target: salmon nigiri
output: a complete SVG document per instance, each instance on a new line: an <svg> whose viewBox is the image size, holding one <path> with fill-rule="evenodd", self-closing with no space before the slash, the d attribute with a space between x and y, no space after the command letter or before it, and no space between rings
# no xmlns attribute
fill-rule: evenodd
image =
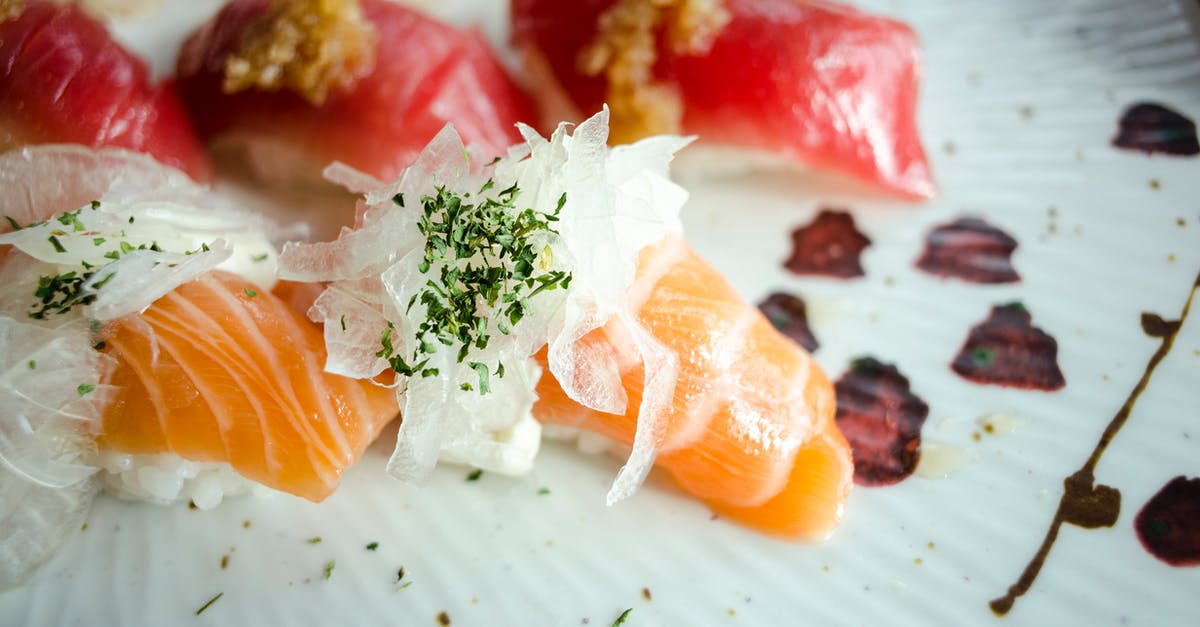
<svg viewBox="0 0 1200 627"><path fill-rule="evenodd" d="M622 142L657 133L698 134L701 144L749 150L790 160L806 167L845 174L902 197L912 199L930 197L935 189L915 122L920 64L917 37L907 25L823 0L511 0L513 37L526 58L530 81L550 122L577 118L607 102L613 109L614 140ZM743 154L736 161L743 164L751 155Z"/></svg>
<svg viewBox="0 0 1200 627"><path fill-rule="evenodd" d="M834 421L835 403L832 386L820 368L805 351L777 332L761 314L742 299L730 284L680 239L671 237L643 252L630 293L630 303L642 326L680 359L675 391L657 450L657 465L667 471L684 490L704 500L713 510L750 527L780 536L813 539L825 537L839 523L852 478L851 452ZM634 445L645 368L635 355L622 348L622 330L605 326L582 339L595 350L613 346L625 391L631 400L624 415L592 410L573 401L552 376L540 379L535 414L541 421L589 430L629 447Z"/></svg>
<svg viewBox="0 0 1200 627"><path fill-rule="evenodd" d="M6 16L0 11L0 150L37 143L77 143L95 147L114 147L149 153L161 162L187 172L197 180L210 180L212 169L173 86L168 83L152 85L146 63L121 47L110 35L104 25L76 5L30 0L16 16Z"/></svg>
<svg viewBox="0 0 1200 627"><path fill-rule="evenodd" d="M223 496L262 486L319 502L331 493L347 470L398 411L393 391L378 384L327 373L321 330L272 291L277 257L263 220L223 205L179 173L133 153L45 145L0 155L1 213L7 218L0 240L6 250L0 262L0 361L7 367L0 379L0 493L14 496L0 505L0 586L17 582L50 555L69 527L62 524L85 512L95 485L103 483L119 495L161 502L188 500L205 509L217 505Z"/></svg>
<svg viewBox="0 0 1200 627"><path fill-rule="evenodd" d="M325 324L331 363L361 379L395 371L403 398L404 420L388 471L403 479L421 479L439 458L512 474L527 470L538 448L528 445L530 419L592 430L630 447L631 453L608 494L610 504L631 495L656 461L686 490L732 520L783 537L811 539L826 537L840 521L852 478L851 452L833 420L834 396L830 382L806 352L780 334L682 241L678 213L688 194L665 177L668 161L689 140L662 135L609 150L607 109L568 132L564 124L548 140L522 125L524 140L496 162L472 161L452 127L441 132L400 179L369 189L356 226L331 243L286 245L280 259L281 277L330 283L309 312ZM336 172L344 181L364 181L343 171Z"/></svg>
<svg viewBox="0 0 1200 627"><path fill-rule="evenodd" d="M512 124L531 118L529 102L503 69L479 31L455 29L388 0L234 0L184 42L177 68L177 81L203 138L244 149L261 177L272 179L318 179L326 163L340 161L380 178L394 178L447 122L454 122L468 142L494 157L518 138Z"/></svg>

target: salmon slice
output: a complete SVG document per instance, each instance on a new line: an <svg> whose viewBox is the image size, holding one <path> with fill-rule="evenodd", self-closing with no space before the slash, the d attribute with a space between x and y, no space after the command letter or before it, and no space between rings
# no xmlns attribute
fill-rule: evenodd
<svg viewBox="0 0 1200 627"><path fill-rule="evenodd" d="M813 540L825 537L839 524L852 481L853 466L849 447L834 422L835 402L833 387L821 369L803 349L777 332L756 309L744 301L724 278L677 237L670 237L641 254L638 276L629 291L632 308L650 334L680 358L674 401L666 418L666 429L658 444L657 466L667 471L684 490L706 501L715 511L749 527L778 536ZM616 324L610 324L583 338L590 349L615 355L629 401L623 416L593 411L570 400L552 376L541 377L534 413L540 421L592 430L629 447L633 444L644 376L641 361ZM545 350L538 359L546 363Z"/></svg>
<svg viewBox="0 0 1200 627"><path fill-rule="evenodd" d="M373 68L347 88L334 90L318 105L291 91L266 91L256 88L229 94L223 88L226 65L248 33L258 28L258 21L271 7L270 0L234 0L183 44L177 68L177 81L202 136L210 141L223 140L245 146L264 177L319 180L321 171L329 162L340 161L382 180L394 179L448 121L452 123L485 160L504 153L509 145L521 140L513 124L533 118L528 100L504 70L479 32L450 27L388 0L362 0L361 11L377 34ZM281 169L301 170L279 175ZM255 150L264 157L254 159Z"/></svg>
<svg viewBox="0 0 1200 627"><path fill-rule="evenodd" d="M613 137L623 142L658 133L697 134L702 144L746 148L779 156L810 168L846 174L906 199L931 197L936 190L916 126L916 113L920 60L917 35L905 24L823 0L577 0L511 0L513 39L524 54L547 125L589 114L607 101L613 109ZM598 55L593 46L607 27L612 48Z"/></svg>
<svg viewBox="0 0 1200 627"><path fill-rule="evenodd" d="M233 274L215 270L201 279L183 284L139 315L119 319L103 330L104 350L118 362L110 383L116 387L115 400L105 411L98 443L101 448L132 454L170 452L192 461L227 462L240 474L263 485L319 502L333 492L342 473L360 458L366 448L398 413L394 391L388 388L323 372L326 352L321 331L282 299Z"/></svg>
<svg viewBox="0 0 1200 627"><path fill-rule="evenodd" d="M116 43L103 25L73 3L62 7L50 2L32 0L17 17L0 22L0 150L31 144L54 143L76 143L96 148L105 147L123 148L150 154L160 162L185 171L196 180L207 181L212 177L211 166L174 88L169 84L151 85L147 64Z"/></svg>

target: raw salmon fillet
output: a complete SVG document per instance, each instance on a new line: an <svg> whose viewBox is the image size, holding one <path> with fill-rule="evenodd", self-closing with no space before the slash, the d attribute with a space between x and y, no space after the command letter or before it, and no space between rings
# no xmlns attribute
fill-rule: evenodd
<svg viewBox="0 0 1200 627"><path fill-rule="evenodd" d="M342 473L352 465L398 411L393 389L324 372L325 350L321 330L272 293L257 291L254 285L232 274L215 271L168 294L140 315L119 320L103 331L106 352L118 360L110 383L118 387L115 401L107 408L98 442L102 447L126 453L173 453L191 461L228 462L236 472L258 483L318 502L333 492Z"/></svg>
<svg viewBox="0 0 1200 627"><path fill-rule="evenodd" d="M386 181L396 177L446 123L451 122L485 161L501 154L520 138L513 124L533 118L530 102L501 67L480 32L455 29L388 0L362 0L362 12L379 34L373 69L347 90L333 91L320 107L289 91L268 92L252 90L228 94L221 90L226 61L240 44L242 36L271 5L268 0L234 0L184 42L178 63L177 81L203 138L234 140L252 150L270 146L267 166L305 169L301 178L316 179L327 164L337 160Z"/></svg>
<svg viewBox="0 0 1200 627"><path fill-rule="evenodd" d="M658 42L648 53L657 55L650 72L657 88L678 96L682 109L678 128L648 129L654 133L697 134L702 143L753 149L794 160L809 168L843 173L906 199L930 198L936 191L915 122L920 61L917 37L907 25L823 0L725 0L713 3L724 7L728 20L702 52L678 52L661 26L652 34ZM583 74L581 54L596 38L603 15L626 0L512 0L513 39L526 56L539 99L559 119L571 105L585 116L598 109L610 95L606 76ZM628 140L644 134L621 129L619 111L614 110L614 135Z"/></svg>
<svg viewBox="0 0 1200 627"><path fill-rule="evenodd" d="M211 167L174 88L169 84L151 85L148 66L113 40L106 28L76 5L57 6L51 2L29 1L20 16L0 22L0 151L28 144L55 143L77 143L96 148L110 146L148 153L161 162L184 171L199 181L211 180Z"/></svg>
<svg viewBox="0 0 1200 627"><path fill-rule="evenodd" d="M804 350L777 332L762 315L739 296L730 284L676 236L642 252L637 279L629 290L631 305L647 331L679 357L679 368L673 404L666 419L667 427L658 444L657 466L666 470L684 490L704 500L715 512L760 531L789 538L818 539L826 537L840 522L854 473L850 450L834 421L835 401L832 385L820 368ZM615 354L629 401L624 416L591 411L568 398L553 377L543 376L537 388L539 399L533 412L540 421L588 429L631 447L636 429L644 371L628 337L611 324L584 337L597 354Z"/></svg>

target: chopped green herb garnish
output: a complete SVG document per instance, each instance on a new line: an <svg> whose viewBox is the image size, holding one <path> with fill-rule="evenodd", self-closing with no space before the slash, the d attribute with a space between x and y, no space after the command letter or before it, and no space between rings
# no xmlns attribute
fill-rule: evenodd
<svg viewBox="0 0 1200 627"><path fill-rule="evenodd" d="M324 570L324 579L329 580L331 576L335 566L336 562L332 560L325 565Z"/></svg>
<svg viewBox="0 0 1200 627"><path fill-rule="evenodd" d="M542 495L546 495L550 494L550 489L546 487L541 487L537 492L537 494Z"/></svg>
<svg viewBox="0 0 1200 627"><path fill-rule="evenodd" d="M431 279L408 303L409 310L419 302L427 312L416 331L416 345L408 356L397 355L392 342L392 324L381 332L379 357L386 359L396 373L406 376L436 376L438 370L426 368L430 355L443 346L459 345L456 361L463 364L472 349L485 350L490 340L490 323L494 321L499 332L507 335L524 317L531 297L548 290L568 287L573 275L565 271L549 271L549 246L537 248L539 234L558 234L550 223L556 222L567 197L563 193L553 213L539 213L530 208L518 211L515 204L519 191L515 183L493 197L471 204L468 194L459 194L439 185L434 196L421 197L423 215L418 218L418 229L426 239L423 256L417 268L424 274L436 269L436 279ZM477 375L479 394L490 393L489 376L493 369L482 362L467 362ZM398 193L392 200L403 208L404 198ZM481 193L495 186L491 179L480 189ZM494 368L496 376L503 377L503 363ZM460 384L460 390L474 389Z"/></svg>
<svg viewBox="0 0 1200 627"><path fill-rule="evenodd" d="M135 220L134 216L130 216L128 219L128 223L132 224L136 221Z"/></svg>
<svg viewBox="0 0 1200 627"><path fill-rule="evenodd" d="M100 201L98 200L92 200L90 203L90 208L93 210L97 210L101 205Z"/></svg>
<svg viewBox="0 0 1200 627"><path fill-rule="evenodd" d="M117 260L120 256L120 252L115 250L105 252L104 257L111 260Z"/></svg>
<svg viewBox="0 0 1200 627"><path fill-rule="evenodd" d="M996 351L990 347L981 345L974 348L970 354L970 358L973 364L977 367L986 367L992 365L996 360Z"/></svg>
<svg viewBox="0 0 1200 627"><path fill-rule="evenodd" d="M261 253L263 254L253 255L251 258L252 262L259 263L267 260L269 256L267 253Z"/></svg>
<svg viewBox="0 0 1200 627"><path fill-rule="evenodd" d="M343 314L340 318L340 323L341 329L344 333L347 329L346 324L345 315Z"/></svg>
<svg viewBox="0 0 1200 627"><path fill-rule="evenodd" d="M27 363L28 369L32 370L36 369L36 361L34 360L29 360Z"/></svg>
<svg viewBox="0 0 1200 627"><path fill-rule="evenodd" d="M99 246L105 243L106 239L102 237L94 237L92 241L94 246Z"/></svg>
<svg viewBox="0 0 1200 627"><path fill-rule="evenodd" d="M63 253L67 252L66 248L64 247L55 235L49 235L48 240L55 250L55 251L59 253Z"/></svg>
<svg viewBox="0 0 1200 627"><path fill-rule="evenodd" d="M131 252L136 249L132 245L125 241L121 241L119 244L120 251L123 255Z"/></svg>
<svg viewBox="0 0 1200 627"><path fill-rule="evenodd" d="M372 542L368 544L367 544L365 548L370 551L376 551L380 543L376 542Z"/></svg>
<svg viewBox="0 0 1200 627"><path fill-rule="evenodd" d="M77 392L80 397L84 396L91 392L95 390L96 385L92 384L81 384L77 386Z"/></svg>
<svg viewBox="0 0 1200 627"><path fill-rule="evenodd" d="M223 596L223 592L217 594L209 600L197 610L196 609L195 615L198 616L206 610L211 606Z"/></svg>
<svg viewBox="0 0 1200 627"><path fill-rule="evenodd" d="M322 542L322 538L318 536L317 537L313 537L306 540L307 544L314 544L312 545L318 544Z"/></svg>
<svg viewBox="0 0 1200 627"><path fill-rule="evenodd" d="M252 289L247 288L243 290L247 297L252 298L253 298L257 296L257 291Z"/></svg>
<svg viewBox="0 0 1200 627"><path fill-rule="evenodd" d="M26 227L21 226L13 217L6 215L4 217L5 219L13 230L17 231L21 230Z"/></svg>
<svg viewBox="0 0 1200 627"><path fill-rule="evenodd" d="M628 609L624 610L612 624L612 627L618 627L626 622L629 616L632 612L633 607Z"/></svg>
<svg viewBox="0 0 1200 627"><path fill-rule="evenodd" d="M84 226L77 217L82 209L72 212L64 213L56 218L59 223L65 226L71 226L75 232L86 230Z"/></svg>
<svg viewBox="0 0 1200 627"><path fill-rule="evenodd" d="M483 473L483 469L476 469L469 473L466 478L466 481L472 482L477 481L482 477Z"/></svg>
<svg viewBox="0 0 1200 627"><path fill-rule="evenodd" d="M397 592L402 591L406 589L411 586L413 582L411 581L407 581L398 586L396 589Z"/></svg>
<svg viewBox="0 0 1200 627"><path fill-rule="evenodd" d="M96 350L104 350L107 346L105 341L100 341L93 345L93 349Z"/></svg>
<svg viewBox="0 0 1200 627"><path fill-rule="evenodd" d="M85 282L93 276L93 272L78 273L73 270L59 275L39 277L38 284L33 295L39 299L28 314L32 318L41 320L47 318L52 314L63 314L77 305L88 305L96 299L96 293L84 294L82 289ZM115 272L93 286L93 290L98 289L108 282Z"/></svg>
<svg viewBox="0 0 1200 627"><path fill-rule="evenodd" d="M404 567L400 567L397 572L397 576L396 581L398 582L404 579L406 572L406 571Z"/></svg>

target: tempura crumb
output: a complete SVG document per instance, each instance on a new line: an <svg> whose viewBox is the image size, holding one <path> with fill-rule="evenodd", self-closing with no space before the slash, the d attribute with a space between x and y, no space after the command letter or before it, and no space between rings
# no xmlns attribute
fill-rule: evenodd
<svg viewBox="0 0 1200 627"><path fill-rule="evenodd" d="M375 44L379 35L364 16L357 0L275 0L269 10L246 29L240 49L226 60L223 89L227 94L249 89L265 91L291 90L315 106L322 106L332 91L350 89L358 79L370 72L373 67Z"/></svg>
<svg viewBox="0 0 1200 627"><path fill-rule="evenodd" d="M658 55L658 30L664 29L666 44L675 55L704 54L731 17L720 0L619 0L600 18L597 38L581 51L577 64L581 73L590 76L604 75L608 82L607 101L611 111L612 143L624 143L655 134L680 133L683 111L682 98L674 87L654 80L652 73Z"/></svg>

